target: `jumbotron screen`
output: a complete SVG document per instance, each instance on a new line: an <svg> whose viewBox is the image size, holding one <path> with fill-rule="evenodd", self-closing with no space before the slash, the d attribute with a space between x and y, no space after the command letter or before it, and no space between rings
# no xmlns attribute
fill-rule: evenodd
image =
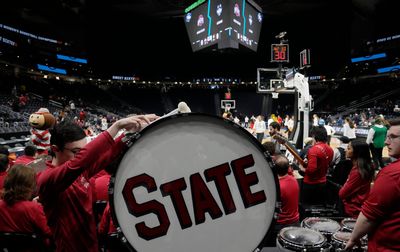
<svg viewBox="0 0 400 252"><path fill-rule="evenodd" d="M258 43L263 17L261 9L254 2L250 3L245 0L199 0L186 9L186 13L184 17L186 27L191 45L194 52L217 44L219 49L226 48L239 48L239 43L257 52Z"/></svg>
<svg viewBox="0 0 400 252"><path fill-rule="evenodd" d="M253 5L246 1L242 0L242 1L237 0L232 2L231 7L233 11L231 13L231 20L230 24L232 28L232 36L234 40L247 47L255 51L257 51L261 27L263 19L262 12L256 9L255 4Z"/></svg>

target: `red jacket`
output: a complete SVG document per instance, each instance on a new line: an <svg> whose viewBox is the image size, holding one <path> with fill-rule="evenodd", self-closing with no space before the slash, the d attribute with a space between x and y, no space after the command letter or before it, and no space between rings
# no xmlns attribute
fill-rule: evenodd
<svg viewBox="0 0 400 252"><path fill-rule="evenodd" d="M347 180L344 185L339 192L339 197L343 202L346 214L353 218L357 218L361 210L361 207L363 203L367 198L370 191L371 186L370 185L371 181L366 179L362 179L357 166L354 166L350 172Z"/></svg>
<svg viewBox="0 0 400 252"><path fill-rule="evenodd" d="M44 237L51 237L51 233L50 229L47 224L47 220L43 211L43 207L39 203L30 201L16 201L13 205L9 205L4 201L0 199L0 232L8 232L31 233L35 233L40 235Z"/></svg>
<svg viewBox="0 0 400 252"><path fill-rule="evenodd" d="M321 142L317 142L315 145L310 148L307 155L308 161L307 167L305 171L305 174L303 182L307 184L317 184L326 183L326 175L330 164L333 158L333 152L332 148L325 143Z"/></svg>
<svg viewBox="0 0 400 252"><path fill-rule="evenodd" d="M378 174L373 186L367 199L362 206L362 212L368 220L378 223L374 230L374 231L368 234L368 251L390 252L395 251L400 251L400 159L383 168Z"/></svg>
<svg viewBox="0 0 400 252"><path fill-rule="evenodd" d="M13 164L13 165L20 164L26 165L30 163L35 160L35 158L31 156L23 155L17 158Z"/></svg>
<svg viewBox="0 0 400 252"><path fill-rule="evenodd" d="M93 202L100 201L108 201L108 191L109 183L111 175L110 174L106 174L99 177L94 180L94 197Z"/></svg>
<svg viewBox="0 0 400 252"><path fill-rule="evenodd" d="M2 171L1 173L0 171L0 192L2 188L3 188L4 184L5 177L7 176L7 172L6 171Z"/></svg>
<svg viewBox="0 0 400 252"><path fill-rule="evenodd" d="M103 213L99 226L99 234L103 236L113 233L117 232L117 230L113 223L111 216L110 209L110 204L108 203Z"/></svg>
<svg viewBox="0 0 400 252"><path fill-rule="evenodd" d="M89 179L105 167L127 146L118 139L116 143L106 130L87 145L77 154L75 158L66 162L58 167L54 167L49 161L47 164L47 169L38 176L38 191L41 202L43 202L44 210L48 219L49 225L54 234L57 251L76 252L80 251L91 252L98 252L98 246L95 221L92 206L92 188L89 183Z"/></svg>
<svg viewBox="0 0 400 252"><path fill-rule="evenodd" d="M282 206L281 207L281 212L279 213L277 223L280 224L291 224L299 221L299 214L298 210L299 200L299 188L297 180L291 175L286 176L279 179L281 199Z"/></svg>

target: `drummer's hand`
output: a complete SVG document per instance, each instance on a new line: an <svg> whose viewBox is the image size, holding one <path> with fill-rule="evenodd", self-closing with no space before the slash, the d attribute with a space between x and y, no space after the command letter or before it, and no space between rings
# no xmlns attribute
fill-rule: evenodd
<svg viewBox="0 0 400 252"><path fill-rule="evenodd" d="M354 241L351 239L349 240L348 240L346 244L345 251L350 251L354 246L358 244L358 241Z"/></svg>
<svg viewBox="0 0 400 252"><path fill-rule="evenodd" d="M158 118L158 116L154 114L149 114L145 115L137 115L121 119L116 122L107 130L113 138L116 135L119 130L124 129L128 131L135 132L139 131Z"/></svg>

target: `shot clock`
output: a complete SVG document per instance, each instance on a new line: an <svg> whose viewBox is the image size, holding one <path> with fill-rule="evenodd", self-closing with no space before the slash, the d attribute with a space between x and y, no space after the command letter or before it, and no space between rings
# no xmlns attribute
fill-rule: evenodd
<svg viewBox="0 0 400 252"><path fill-rule="evenodd" d="M272 44L271 47L271 62L289 62L289 45L287 44Z"/></svg>

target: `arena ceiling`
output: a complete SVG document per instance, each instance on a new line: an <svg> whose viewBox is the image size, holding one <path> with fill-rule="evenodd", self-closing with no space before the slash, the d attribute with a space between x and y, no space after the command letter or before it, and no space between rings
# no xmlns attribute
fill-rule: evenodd
<svg viewBox="0 0 400 252"><path fill-rule="evenodd" d="M369 50L364 44L381 36L392 35L400 32L396 18L399 0L323 0L254 0L264 11L264 20L261 32L258 52L251 52L239 50L231 51L192 52L183 21L183 10L195 0L39 0L35 1L23 0L14 0L8 2L6 7L0 9L0 22L18 25L22 29L59 39L68 40L87 56L98 72L125 75L134 74L145 78L156 79L164 78L179 79L188 79L198 77L237 77L247 79L255 79L257 67L277 67L270 62L270 44L279 42L275 37L280 31L286 31L290 46L291 62L286 66L298 66L298 53L305 48L311 48L313 65L310 71L314 74L332 75L340 71L353 55L361 55Z"/></svg>

